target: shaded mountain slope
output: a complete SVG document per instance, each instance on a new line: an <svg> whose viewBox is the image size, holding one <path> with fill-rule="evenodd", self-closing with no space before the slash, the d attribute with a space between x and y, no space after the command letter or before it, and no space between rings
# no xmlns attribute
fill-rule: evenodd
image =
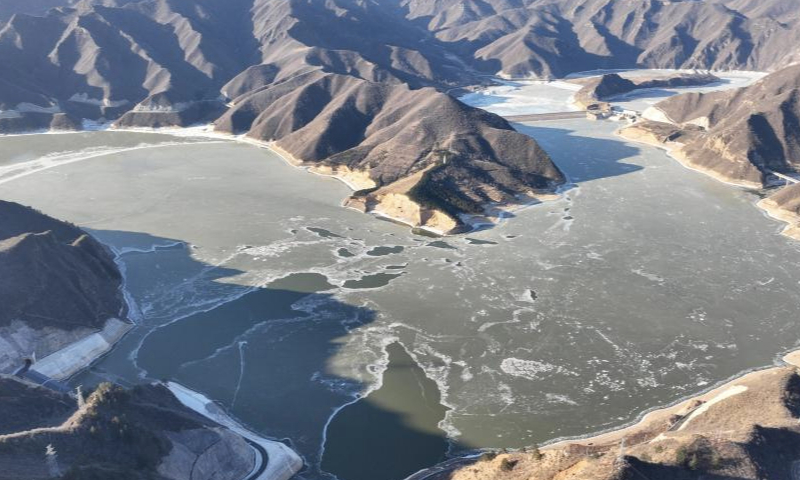
<svg viewBox="0 0 800 480"><path fill-rule="evenodd" d="M89 396L81 408L69 396L26 384L13 377L0 377L0 391L11 393L0 397L0 406L5 414L17 418L38 416L42 421L30 428L19 425L9 425L0 434L0 479L40 479L58 477L66 480L96 478L166 480L199 479L238 480L247 476L254 464L254 450L239 436L211 422L182 405L163 385L143 385L127 390L103 383ZM45 461L45 454L49 444L57 455L51 461Z"/></svg>
<svg viewBox="0 0 800 480"><path fill-rule="evenodd" d="M4 412L0 420L0 436L17 432L60 424L67 420L74 412L76 408L76 402L69 397L55 391L43 388L35 388L25 382L9 376L0 375L0 411Z"/></svg>
<svg viewBox="0 0 800 480"><path fill-rule="evenodd" d="M127 307L121 290L122 278L111 254L103 245L75 226L59 221L16 203L0 201L0 312L0 373L12 371L22 365L23 359L34 355L41 359L47 355L102 329L114 319L125 319Z"/></svg>
<svg viewBox="0 0 800 480"><path fill-rule="evenodd" d="M109 317L124 315L124 303L120 290L121 276L111 255L102 245L77 227L51 218L29 208L10 202L0 201L0 269L3 273L0 283L0 326L4 326L17 319L31 326L41 325L64 328L101 326Z"/></svg>

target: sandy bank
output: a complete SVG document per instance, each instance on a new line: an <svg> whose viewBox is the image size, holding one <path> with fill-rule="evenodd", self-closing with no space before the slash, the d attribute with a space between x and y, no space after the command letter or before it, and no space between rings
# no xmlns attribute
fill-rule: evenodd
<svg viewBox="0 0 800 480"><path fill-rule="evenodd" d="M786 223L787 225L781 233L786 236L800 241L800 215L781 208L775 201L770 198L765 198L758 202L757 206L763 210L772 218Z"/></svg>
<svg viewBox="0 0 800 480"><path fill-rule="evenodd" d="M696 164L687 156L683 150L685 145L680 142L663 141L654 133L638 124L634 124L623 128L616 132L617 135L627 140L645 144L659 148L663 150L672 158L686 168L697 172L702 173L719 181L733 186L750 189L762 189L762 184L725 176L715 171Z"/></svg>
<svg viewBox="0 0 800 480"><path fill-rule="evenodd" d="M645 413L636 423L622 428L575 440L564 440L545 446L543 450L556 448L569 444L601 446L611 444L618 444L623 438L635 436L651 429L657 424L678 415L685 418L681 424L674 424L677 430L684 429L689 421L701 414L711 406L731 396L745 391L740 384L745 383L768 376L788 365L800 368L800 350L795 350L783 356L777 365L743 373L734 377L703 393L683 399L672 405L655 409Z"/></svg>
<svg viewBox="0 0 800 480"><path fill-rule="evenodd" d="M484 456L473 462L463 464L446 477L452 480L491 480L501 478L523 478L545 480L613 480L645 478L655 480L669 480L703 478L738 478L743 479L786 478L800 450L797 441L800 431L797 422L794 399L800 394L797 369L794 365L768 369L743 376L678 408L683 408L628 430L622 438L597 441L597 437L578 442L565 443L541 449L530 449Z"/></svg>
<svg viewBox="0 0 800 480"><path fill-rule="evenodd" d="M719 181L733 186L755 190L761 190L763 186L759 183L735 179L722 175L715 171L694 164L684 151L682 143L665 141L653 131L635 124L618 130L616 134L622 138L662 149L672 158L688 169L702 173ZM760 200L756 205L774 219L788 223L782 234L793 239L800 240L800 215L782 208L771 197Z"/></svg>

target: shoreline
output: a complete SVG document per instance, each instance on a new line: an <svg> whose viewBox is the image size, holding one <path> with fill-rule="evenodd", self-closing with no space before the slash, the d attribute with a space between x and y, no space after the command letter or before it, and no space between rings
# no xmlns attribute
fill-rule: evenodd
<svg viewBox="0 0 800 480"><path fill-rule="evenodd" d="M800 215L796 215L790 212L786 212L779 208L774 206L774 202L769 197L761 200L756 203L756 206L766 213L767 216L773 219L786 224L780 234L789 238L800 241Z"/></svg>
<svg viewBox="0 0 800 480"><path fill-rule="evenodd" d="M647 409L637 416L633 422L618 426L577 436L556 438L548 441L541 446L542 450L556 449L572 443L593 443L597 442L610 443L623 437L628 433L645 425L656 417L678 410L695 400L712 397L732 386L732 384L749 375L770 370L781 366L780 359L785 359L793 355L798 355L796 363L791 363L785 360L786 364L800 365L800 350L795 350L785 355L780 355L772 365L757 367L742 371L703 390L680 398L667 404ZM672 149L662 144L655 144L627 137L616 132L621 139L656 147L661 149L685 168L707 175L716 180L741 189L747 189L747 186L730 182L714 177L688 165L673 156ZM302 164L293 162L294 157L267 143L255 141L244 140L245 143L268 149L282 158L287 164L299 168L303 168ZM398 218L394 218L381 212L369 212L375 216L382 217L411 226L411 224ZM335 417L339 410L359 400L364 397L355 397L334 411L328 421ZM541 203L535 200L527 203L513 206L511 212ZM336 178L352 188L348 183L335 175L328 175L315 172L310 172L318 175ZM571 184L567 183L559 187L558 192L570 188ZM151 133L170 133L167 131L154 131ZM452 458L467 458L460 455ZM322 444L322 451L324 451L325 440ZM379 381L375 387L379 388L381 382ZM490 223L495 226L500 223Z"/></svg>
<svg viewBox="0 0 800 480"><path fill-rule="evenodd" d="M114 350L117 344L138 326L138 321L134 317L139 315L138 308L126 287L125 265L120 261L121 253L94 236L89 231L81 229L106 248L108 252L114 255L113 260L117 267L122 279L119 288L119 293L122 299L123 307L118 316L108 318L102 328L62 347L32 364L30 370L62 382L68 382L76 376L88 370L93 365Z"/></svg>
<svg viewBox="0 0 800 480"><path fill-rule="evenodd" d="M632 431L645 426L652 421L679 411L696 401L703 401L701 405L710 401L747 377L764 373L777 369L789 366L793 366L800 370L800 348L794 347L792 349L776 355L772 364L763 366L750 368L733 375L696 393L686 395L670 403L649 408L641 413L631 422L617 427L613 427L584 435L568 437L561 437L548 441L541 446L541 450L550 450L572 444L583 444L595 446L599 444L612 445L621 440ZM687 419L696 408L692 408L686 414Z"/></svg>
<svg viewBox="0 0 800 480"><path fill-rule="evenodd" d="M440 237L451 236L452 235L440 230L424 225L415 225L406 219L393 216L380 210L373 210L368 212L364 212L352 206L345 205L345 208L349 208L360 212L365 213L382 220L409 227L413 230L418 229Z"/></svg>
<svg viewBox="0 0 800 480"><path fill-rule="evenodd" d="M709 170L697 168L689 163L688 159L678 154L680 147L671 147L667 144L642 138L637 138L625 134L622 130L637 126L635 124L615 130L615 135L622 139L632 142L658 148L664 151L668 156L686 169L702 174L716 181L745 191L762 190L764 186L750 183L734 182ZM769 198L764 198L752 204L759 210L773 220L786 224L780 234L791 239L800 241L800 216L795 216L788 212L785 213L771 206Z"/></svg>
<svg viewBox="0 0 800 480"><path fill-rule="evenodd" d="M60 131L49 130L8 134L0 134L0 138L7 136L39 135L46 134L77 134L89 132L118 132L143 133L212 139L242 143L268 150L279 157L289 166L323 177L333 178L343 183L353 192L363 189L361 185L356 185L342 175L320 171L317 165L305 163L277 145L275 141L263 141L249 137L245 134L239 135L214 131L211 123L187 127L165 127L161 128L133 127L119 128L107 123L95 125L89 129L70 131ZM467 229L453 233L443 231L427 225L418 225L412 220L395 216L378 208L366 211L348 205L352 196L343 199L340 205L378 218L407 226L412 229L418 229L442 237L473 233L482 229L500 226L508 218L508 214L561 198L562 193L573 186L572 182L566 181L549 191L522 193L518 202L492 203L484 205L484 213L479 215L462 214L458 218ZM122 152L109 151L73 160L78 161ZM166 146L180 146L180 143L174 143ZM26 174L36 173L41 170L35 170ZM13 177L0 182L9 181L17 177Z"/></svg>
<svg viewBox="0 0 800 480"><path fill-rule="evenodd" d="M691 164L688 159L679 156L675 153L679 151L680 147L671 147L664 143L651 141L643 138L636 138L629 136L622 132L624 129L637 126L635 123L621 128L614 132L614 135L625 140L654 147L662 150L672 159L687 169L704 175L724 184L741 189L750 190L759 190L763 188L760 184L751 183L737 182L722 176L713 171L700 168Z"/></svg>
<svg viewBox="0 0 800 480"><path fill-rule="evenodd" d="M204 395L176 382L169 381L163 384L183 405L208 419L245 439L256 451L260 450L255 445L261 448L267 454L267 458L262 458L262 464L255 466L247 478L255 480L288 480L303 468L304 462L297 453L286 445L278 441L268 439L254 432L235 419L221 407Z"/></svg>
<svg viewBox="0 0 800 480"><path fill-rule="evenodd" d="M640 426L651 418L650 415L676 408L689 401L712 394L734 382L750 374L770 369L776 366L756 368L742 372L700 393L685 397L665 407L658 407L643 412L634 423L621 427L614 427L606 431L589 434L585 436L555 439L546 444L543 449L557 448L563 444L578 441L611 441L609 435L615 434L623 436L625 432ZM293 166L302 168L302 165L295 165L285 156L267 144L251 140L241 140L245 143L250 143L261 148L267 148ZM671 158L679 161L684 167L702 173L706 173L692 168L672 156L669 148L663 145L653 145L647 142L631 139L622 135L618 135L622 138L636 142L659 147L666 151ZM800 349L784 356L784 362L788 358L800 353ZM322 176L330 176L338 179L346 184L348 183L334 175L328 175L312 172ZM150 133L169 134L169 131L154 130ZM531 204L518 206L518 208L525 208ZM743 186L722 181L741 188ZM795 360L790 363L796 365ZM123 130L109 130L113 131L125 131ZM335 411L331 418L337 413ZM237 140L234 136L233 140ZM718 179L714 180L723 181Z"/></svg>
<svg viewBox="0 0 800 480"><path fill-rule="evenodd" d="M559 437L546 441L537 447L543 452L572 447L583 448L588 451L593 449L614 448L629 435L652 424L676 414L681 413L684 417L672 426L677 425L684 420L689 420L695 412L699 413L702 406L711 404L715 399L720 400L726 395L734 392L735 384L750 377L772 372L778 369L792 366L800 371L800 348L796 347L776 355L772 364L745 370L696 393L687 395L667 404L649 408L641 412L632 422L582 435ZM457 470L446 468L439 470L435 467L455 462L458 467L457 461L476 458L481 455L473 452L455 456L410 475L403 480L423 480L428 477L417 477L424 472L430 470L440 473L447 471L452 472ZM500 452L505 449L493 448L479 448L478 452ZM630 447L649 442L657 441L657 437L644 442L628 445ZM507 449L511 451L524 451L524 447L517 449Z"/></svg>
<svg viewBox="0 0 800 480"><path fill-rule="evenodd" d="M88 151L82 150L48 158L47 155L31 160L0 166L0 185L9 182L53 168L120 153L127 153L132 151L162 148L181 145L184 143L178 142L163 142L163 143L147 145L140 145L132 147L112 148L99 151ZM34 164L39 161L39 168L35 166L27 170L24 170L25 165ZM208 144L221 143L218 141L211 141L207 142L194 142L197 144ZM3 176L5 172L10 172L9 176ZM22 169L20 173L13 174Z"/></svg>

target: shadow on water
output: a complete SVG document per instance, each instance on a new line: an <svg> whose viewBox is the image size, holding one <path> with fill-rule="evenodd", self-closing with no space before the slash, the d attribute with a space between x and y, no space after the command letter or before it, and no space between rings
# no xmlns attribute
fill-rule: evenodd
<svg viewBox="0 0 800 480"><path fill-rule="evenodd" d="M549 154L558 167L564 172L573 183L581 183L599 179L623 175L642 170L642 166L621 162L625 159L635 157L640 153L640 149L629 145L620 139L606 139L582 136L569 129L527 125L523 124L515 124L515 128L521 133L528 135L535 139Z"/></svg>
<svg viewBox="0 0 800 480"><path fill-rule="evenodd" d="M339 412L330 422L323 466L331 468L341 480L396 480L443 459L449 447L445 433L436 426L446 415L437 387L399 344L389 346L389 366L384 376L383 387L354 402L356 395L367 387L362 382L335 372L333 360L340 352L350 331L374 322L377 312L364 307L347 304L335 296L337 288L319 273L303 272L287 275L261 288L253 288L238 280L244 270L205 264L192 255L193 247L183 242L136 233L115 231L95 231L91 232L121 252L130 292L144 313L139 327L110 355L97 364L93 371L131 382L164 379L177 381L216 399L243 422L273 438L288 438L310 466L301 478L330 478L319 469L323 430L334 412ZM130 373L130 358L134 358L142 372ZM366 369L360 374L369 379Z"/></svg>
<svg viewBox="0 0 800 480"><path fill-rule="evenodd" d="M464 445L450 445L437 425L444 418L448 408L442 405L437 385L425 375L423 371L400 343L392 343L387 349L389 361L381 387L354 403L343 408L332 420L327 429L327 440L322 460L322 468L342 479L353 480L401 480L418 471L445 460L445 454L450 446L455 451L465 450Z"/></svg>

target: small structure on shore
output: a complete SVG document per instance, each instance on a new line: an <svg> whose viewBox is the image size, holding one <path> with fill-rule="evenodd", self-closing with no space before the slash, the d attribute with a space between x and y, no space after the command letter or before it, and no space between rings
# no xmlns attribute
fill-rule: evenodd
<svg viewBox="0 0 800 480"><path fill-rule="evenodd" d="M638 121L641 117L641 113L637 111L623 108L621 107L615 106L611 108L611 113L609 118L613 120L620 121L626 120L632 123Z"/></svg>
<svg viewBox="0 0 800 480"><path fill-rule="evenodd" d="M608 119L612 114L612 110L611 105L607 102L599 102L588 105L586 108L586 118L593 121L598 120Z"/></svg>

